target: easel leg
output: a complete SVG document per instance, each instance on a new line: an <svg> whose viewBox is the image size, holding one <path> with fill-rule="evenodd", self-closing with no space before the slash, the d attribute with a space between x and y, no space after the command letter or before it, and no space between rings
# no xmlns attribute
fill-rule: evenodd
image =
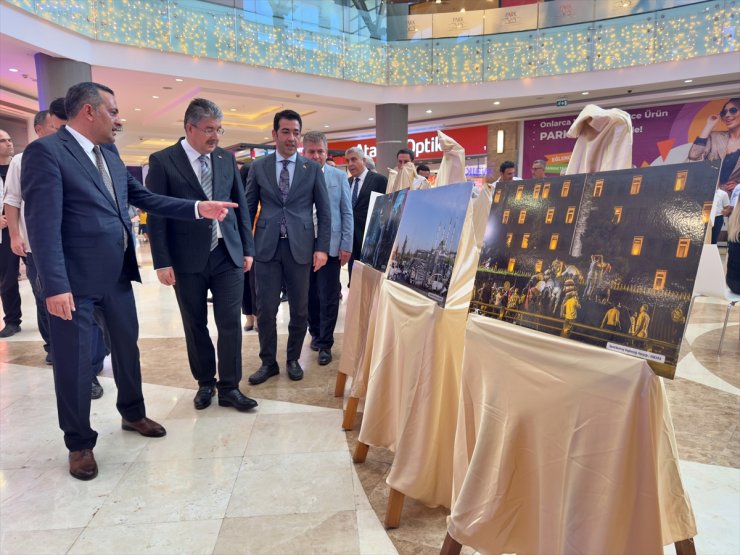
<svg viewBox="0 0 740 555"><path fill-rule="evenodd" d="M439 555L459 555L461 551L462 545L450 536L449 531L446 535L442 548Z"/></svg>
<svg viewBox="0 0 740 555"><path fill-rule="evenodd" d="M369 449L369 445L363 443L358 441L353 454L353 461L356 463L364 463L366 459Z"/></svg>
<svg viewBox="0 0 740 555"><path fill-rule="evenodd" d="M392 488L390 488L389 496L387 506L385 519L384 523L386 528L390 529L397 528L400 524L401 514L405 497L403 494Z"/></svg>
<svg viewBox="0 0 740 555"><path fill-rule="evenodd" d="M357 412L359 402L359 398L355 397L348 397L347 404L344 413L344 417L342 425L342 429L346 431L352 429Z"/></svg>
<svg viewBox="0 0 740 555"><path fill-rule="evenodd" d="M341 372L338 372L336 377L334 397L343 397L347 378L347 375Z"/></svg>
<svg viewBox="0 0 740 555"><path fill-rule="evenodd" d="M696 555L696 551L694 542L693 538L689 538L675 543L676 555Z"/></svg>

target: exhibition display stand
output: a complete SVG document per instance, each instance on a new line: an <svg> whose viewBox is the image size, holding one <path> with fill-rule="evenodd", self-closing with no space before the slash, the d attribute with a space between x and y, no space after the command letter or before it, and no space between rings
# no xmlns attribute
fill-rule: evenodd
<svg viewBox="0 0 740 555"><path fill-rule="evenodd" d="M460 544L470 546L484 555L496 553L663 553L663 546L676 542L679 553L692 553L696 527L693 512L681 480L673 428L662 380L652 371L645 361L473 314L468 320L461 374L459 413L454 448L453 499L443 553L457 553Z"/></svg>

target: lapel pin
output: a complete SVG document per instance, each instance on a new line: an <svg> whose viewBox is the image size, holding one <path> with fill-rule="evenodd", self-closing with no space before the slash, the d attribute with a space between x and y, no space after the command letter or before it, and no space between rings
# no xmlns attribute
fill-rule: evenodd
<svg viewBox="0 0 740 555"><path fill-rule="evenodd" d="M222 159L222 155L217 155L219 159Z"/></svg>
<svg viewBox="0 0 740 555"><path fill-rule="evenodd" d="M307 165L305 164L303 164L303 169L306 169L307 167Z"/></svg>

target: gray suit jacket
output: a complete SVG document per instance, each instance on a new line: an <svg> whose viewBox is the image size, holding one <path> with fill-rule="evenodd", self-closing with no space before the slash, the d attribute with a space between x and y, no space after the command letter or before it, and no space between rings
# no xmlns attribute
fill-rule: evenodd
<svg viewBox="0 0 740 555"><path fill-rule="evenodd" d="M259 205L261 207L255 230L256 261L267 262L272 260L277 249L280 235L280 224L282 213L286 216L288 239L293 259L300 264L308 264L312 262L314 250L328 253L330 246L331 218L328 195L323 172L318 164L299 155L297 156L294 176L286 202L284 203L277 182L275 153L255 161L251 166L247 180L247 203L251 219L254 220ZM314 203L317 211L318 233L314 233L313 211Z"/></svg>
<svg viewBox="0 0 740 555"><path fill-rule="evenodd" d="M205 270L210 254L212 220L207 219L185 222L149 215L148 223L154 269L171 267L178 273L199 273ZM241 269L244 256L253 256L254 248L249 217L240 176L233 155L218 146L211 154L213 177L213 200L234 202L240 206L236 209L229 209L227 217L219 224L224 243L235 266ZM208 200L182 146L179 142L151 155L149 161L150 167L146 180L147 188L153 192L171 197L203 201Z"/></svg>
<svg viewBox="0 0 740 555"><path fill-rule="evenodd" d="M346 183L347 178L345 172L328 165L324 165L324 177L327 188L331 210L331 237L329 255L336 258L339 254L339 250L351 253L353 244L353 233L354 225L350 191Z"/></svg>

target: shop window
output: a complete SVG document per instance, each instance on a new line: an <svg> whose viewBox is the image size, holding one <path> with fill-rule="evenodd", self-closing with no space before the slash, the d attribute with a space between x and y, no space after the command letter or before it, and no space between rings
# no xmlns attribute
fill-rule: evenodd
<svg viewBox="0 0 740 555"><path fill-rule="evenodd" d="M513 233L508 233L506 236L506 246L508 249L511 245L513 238Z"/></svg>
<svg viewBox="0 0 740 555"><path fill-rule="evenodd" d="M551 235L551 237L549 245L549 250L556 250L557 248L558 243L559 239L559 234L556 233Z"/></svg>
<svg viewBox="0 0 740 555"><path fill-rule="evenodd" d="M555 210L554 208L548 208L546 215L545 222L547 224L551 224L554 218L554 214Z"/></svg>
<svg viewBox="0 0 740 555"><path fill-rule="evenodd" d="M634 236L631 251L631 255L636 256L640 256L644 240L644 236Z"/></svg>
<svg viewBox="0 0 740 555"><path fill-rule="evenodd" d="M604 181L603 179L597 179L594 186L593 197L601 197L603 193Z"/></svg>
<svg viewBox="0 0 740 555"><path fill-rule="evenodd" d="M640 191L642 179L642 175L638 175L633 177L630 190L630 195L638 195Z"/></svg>
<svg viewBox="0 0 740 555"><path fill-rule="evenodd" d="M678 242L676 253L676 258L687 258L688 256L690 244L690 239L686 238L681 238Z"/></svg>
<svg viewBox="0 0 740 555"><path fill-rule="evenodd" d="M549 198L550 187L550 183L544 183L543 185L542 194L542 198L545 199Z"/></svg>
<svg viewBox="0 0 740 555"><path fill-rule="evenodd" d="M687 177L688 171L684 170L685 171L679 171L676 175L676 179L674 189L675 192L683 191L685 188Z"/></svg>
<svg viewBox="0 0 740 555"><path fill-rule="evenodd" d="M543 261L541 260L537 260L535 264L535 268L534 269L535 273L538 273L542 271Z"/></svg>
<svg viewBox="0 0 740 555"><path fill-rule="evenodd" d="M526 213L527 213L526 209L519 211L518 224L524 224L526 219Z"/></svg>
<svg viewBox="0 0 740 555"><path fill-rule="evenodd" d="M507 271L509 272L513 272L516 264L515 258L510 258L508 262Z"/></svg>
<svg viewBox="0 0 740 555"><path fill-rule="evenodd" d="M614 209L612 223L617 224L619 224L621 221L623 211L623 207L621 206L615 206Z"/></svg>
<svg viewBox="0 0 740 555"><path fill-rule="evenodd" d="M667 270L657 270L655 274L653 289L658 290L664 290L667 278Z"/></svg>
<svg viewBox="0 0 740 555"><path fill-rule="evenodd" d="M561 191L561 197L566 197L568 196L571 182L570 180L567 180L563 182L563 183Z"/></svg>
<svg viewBox="0 0 740 555"><path fill-rule="evenodd" d="M542 185L540 184L536 184L534 187L533 194L533 198L535 199L539 199L542 187Z"/></svg>
<svg viewBox="0 0 740 555"><path fill-rule="evenodd" d="M522 198L524 189L524 186L518 186L516 192L515 198L516 200L520 200Z"/></svg>
<svg viewBox="0 0 740 555"><path fill-rule="evenodd" d="M568 224L572 224L574 220L575 210L577 209L573 206L569 206L566 213L565 223Z"/></svg>
<svg viewBox="0 0 740 555"><path fill-rule="evenodd" d="M504 224L508 224L509 222L510 210L506 210L503 212L502 223Z"/></svg>
<svg viewBox="0 0 740 555"><path fill-rule="evenodd" d="M529 245L529 241L530 235L529 233L525 233L522 238L521 247L523 249L527 249Z"/></svg>

